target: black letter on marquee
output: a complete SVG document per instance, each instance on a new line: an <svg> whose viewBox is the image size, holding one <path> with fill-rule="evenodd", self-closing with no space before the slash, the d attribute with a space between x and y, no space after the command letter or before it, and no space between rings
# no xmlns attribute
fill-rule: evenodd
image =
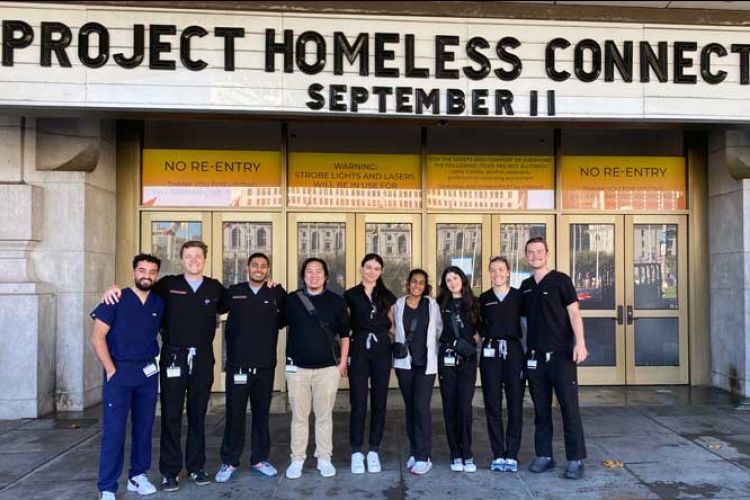
<svg viewBox="0 0 750 500"><path fill-rule="evenodd" d="M553 90L548 90L547 93L547 112L548 116L555 116L556 112L555 107L555 91Z"/></svg>
<svg viewBox="0 0 750 500"><path fill-rule="evenodd" d="M512 108L512 103L514 99L512 92L506 89L498 89L495 93L495 115L502 115L504 111L509 117L515 114Z"/></svg>
<svg viewBox="0 0 750 500"><path fill-rule="evenodd" d="M172 35L176 34L176 29L175 25L150 25L149 30L149 68L157 70L174 70L176 65L174 61L164 60L161 59L161 53L171 51L171 42L162 42L159 38L163 35Z"/></svg>
<svg viewBox="0 0 750 500"><path fill-rule="evenodd" d="M720 57L724 57L728 55L728 53L723 45L716 43L709 43L701 50L701 73L703 80L710 84L718 84L725 80L728 72L721 70L717 73L711 73L711 54L716 54Z"/></svg>
<svg viewBox="0 0 750 500"><path fill-rule="evenodd" d="M347 85L330 85L329 90L329 111L346 111L347 109L346 104L342 103L343 95L347 89Z"/></svg>
<svg viewBox="0 0 750 500"><path fill-rule="evenodd" d="M447 89L447 113L453 115L457 115L462 114L465 110L465 95L463 91L459 89Z"/></svg>
<svg viewBox="0 0 750 500"><path fill-rule="evenodd" d="M78 36L78 52L79 58L84 65L91 68L97 68L105 65L109 57L109 51L110 47L109 40L109 34L107 28L98 23L92 22L85 24L80 28ZM92 33L98 34L98 53L97 57L91 58L89 54L89 40Z"/></svg>
<svg viewBox="0 0 750 500"><path fill-rule="evenodd" d="M396 87L396 113L411 113L413 109L412 105L408 104L409 102L409 97L413 94L413 89L410 87Z"/></svg>
<svg viewBox="0 0 750 500"><path fill-rule="evenodd" d="M512 63L513 69L509 71L499 68L495 70L495 73L498 78L505 81L510 81L514 80L520 76L522 69L522 63L519 57L505 50L506 47L515 48L519 47L521 44L517 38L513 37L502 37L496 47L496 53L501 61Z"/></svg>
<svg viewBox="0 0 750 500"><path fill-rule="evenodd" d="M439 89L432 89L427 95L422 88L417 88L415 92L416 110L416 114L423 115L423 109L432 109L432 115L439 115Z"/></svg>
<svg viewBox="0 0 750 500"><path fill-rule="evenodd" d="M216 27L214 31L214 37L225 37L224 50L224 71L235 71L235 43L234 38L241 38L245 37L245 32L244 28Z"/></svg>
<svg viewBox="0 0 750 500"><path fill-rule="evenodd" d="M658 42L658 57L653 51L649 42L645 41L641 41L639 45L640 49L640 82L650 82L650 69L653 69L659 81L663 83L668 81L667 71L668 69L668 46L667 42Z"/></svg>
<svg viewBox="0 0 750 500"><path fill-rule="evenodd" d="M123 53L118 53L113 55L113 60L120 66L127 69L132 69L142 64L144 58L145 36L145 30L144 25L140 24L134 25L133 46L133 56L129 58L126 58Z"/></svg>
<svg viewBox="0 0 750 500"><path fill-rule="evenodd" d="M531 90L530 93L530 110L529 112L530 116L537 116L538 114L538 92L535 90Z"/></svg>
<svg viewBox="0 0 750 500"><path fill-rule="evenodd" d="M731 53L740 53L740 85L746 85L750 84L749 60L750 48L750 44L731 44Z"/></svg>
<svg viewBox="0 0 750 500"><path fill-rule="evenodd" d="M477 49L485 49L489 48L489 43L484 37L473 37L466 43L466 52L469 59L474 62L479 63L480 67L479 69L475 69L471 66L464 66L462 69L465 75L472 80L480 80L486 78L492 69L488 57L482 53Z"/></svg>
<svg viewBox="0 0 750 500"><path fill-rule="evenodd" d="M473 89L472 92L472 115L485 116L489 114L489 110L486 106L486 99L488 95L488 89Z"/></svg>
<svg viewBox="0 0 750 500"><path fill-rule="evenodd" d="M400 39L400 35L396 33L375 33L375 55L375 77L399 77L399 68L387 68L383 65L386 60L395 60L395 53L391 50L385 50L384 46L387 43L398 43Z"/></svg>
<svg viewBox="0 0 750 500"><path fill-rule="evenodd" d="M435 62L436 68L435 73L435 77L439 79L459 79L459 71L454 69L450 70L445 69L445 63L455 61L455 53L451 51L446 51L445 46L457 46L459 43L459 36L453 36L437 35L435 38ZM450 105L448 111L450 114Z"/></svg>
<svg viewBox="0 0 750 500"><path fill-rule="evenodd" d="M624 55L620 53L618 48L614 41L610 40L606 40L605 45L604 62L605 82L610 82L614 81L614 67L616 66L620 75L624 82L632 82L633 78L633 41L625 41L623 44Z"/></svg>
<svg viewBox="0 0 750 500"><path fill-rule="evenodd" d="M386 113L386 96L390 95L394 92L391 87L384 87L376 86L372 88L374 94L378 95L378 113Z"/></svg>
<svg viewBox="0 0 750 500"><path fill-rule="evenodd" d="M275 43L275 29L266 29L265 72L275 72L275 53L284 53L284 72L289 73L293 73L293 30L284 30L284 41L280 43Z"/></svg>
<svg viewBox="0 0 750 500"><path fill-rule="evenodd" d="M366 103L369 97L369 93L367 89L363 87L353 86L355 87L351 87L350 96L350 109L353 113L358 111L358 105Z"/></svg>
<svg viewBox="0 0 750 500"><path fill-rule="evenodd" d="M415 39L413 34L405 34L405 77L412 78L429 78L429 69L425 68L417 68L415 65Z"/></svg>
<svg viewBox="0 0 750 500"><path fill-rule="evenodd" d="M693 62L692 58L684 58L684 51L693 51L697 50L697 42L674 42L673 49L674 49L673 66L674 64L673 81L676 84L694 84L698 81L696 75L688 75L684 74L684 69L689 68L693 66Z"/></svg>
<svg viewBox="0 0 750 500"><path fill-rule="evenodd" d="M192 71L199 71L207 67L207 63L201 59L197 60L193 60L191 57L191 40L192 36L205 37L208 33L202 26L189 26L182 31L180 38L180 58L183 66Z"/></svg>
<svg viewBox="0 0 750 500"><path fill-rule="evenodd" d="M23 21L11 20L2 22L2 36L3 40L2 55L2 66L13 66L14 62L14 50L28 47L32 43L34 36L32 27ZM13 36L16 31L21 31L21 36L17 38Z"/></svg>
<svg viewBox="0 0 750 500"><path fill-rule="evenodd" d="M570 73L564 70L559 72L555 68L555 49L560 48L565 49L571 45L569 41L563 38L555 38L547 44L545 52L545 66L547 75L554 81L565 81L570 77Z"/></svg>
<svg viewBox="0 0 750 500"><path fill-rule="evenodd" d="M305 31L297 37L296 48L296 63L298 68L305 74L316 74L324 69L326 60L326 42L322 35L314 31ZM312 64L306 63L306 47L308 42L314 43L316 47L316 61Z"/></svg>
<svg viewBox="0 0 750 500"><path fill-rule="evenodd" d="M580 81L587 82L595 81L598 77L601 71L601 49L598 43L591 39L584 39L577 43L574 50L574 70L577 77ZM589 50L592 55L592 70L588 72L583 69L584 61L584 50Z"/></svg>
<svg viewBox="0 0 750 500"><path fill-rule="evenodd" d="M53 51L61 67L71 67L70 61L64 49L70 45L72 38L71 30L66 25L56 22L41 22L41 40L40 65L44 67L48 67L52 65L51 60L51 55ZM58 38L54 39L52 34L59 34Z"/></svg>
<svg viewBox="0 0 750 500"><path fill-rule="evenodd" d="M316 83L310 85L308 89L308 95L312 100L305 103L310 109L314 110L318 110L322 109L325 104L325 99L320 93L324 87L320 84Z"/></svg>
<svg viewBox="0 0 750 500"><path fill-rule="evenodd" d="M334 75L343 75L343 56L345 56L350 64L353 64L359 56L360 62L359 76L369 76L369 35L366 33L360 33L355 41L354 46L350 46L343 32L338 31L334 33Z"/></svg>

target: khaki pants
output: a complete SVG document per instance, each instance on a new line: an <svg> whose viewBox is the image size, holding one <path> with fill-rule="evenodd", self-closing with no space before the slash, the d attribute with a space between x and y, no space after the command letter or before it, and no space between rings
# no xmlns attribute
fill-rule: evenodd
<svg viewBox="0 0 750 500"><path fill-rule="evenodd" d="M315 436L316 448L314 456L318 458L330 459L332 455L332 434L333 430L332 415L341 374L336 366L317 369L298 368L296 373L285 372L290 405L292 410L291 433L291 456L293 460L305 460L309 436L309 416L312 408L315 415Z"/></svg>

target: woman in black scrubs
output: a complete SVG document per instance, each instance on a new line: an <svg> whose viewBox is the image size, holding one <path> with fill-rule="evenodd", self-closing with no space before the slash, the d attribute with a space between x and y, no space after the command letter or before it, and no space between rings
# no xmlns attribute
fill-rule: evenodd
<svg viewBox="0 0 750 500"><path fill-rule="evenodd" d="M489 266L492 288L482 293L479 299L481 309L483 342L481 351L480 372L487 424L493 456L490 467L492 471L518 472L517 459L521 441L522 425L522 411L525 383L524 370L524 353L522 344L521 315L523 297L518 289L509 286L510 273L508 261L503 257L492 257ZM507 428L503 434L502 403L503 389L505 393L508 415Z"/></svg>
<svg viewBox="0 0 750 500"><path fill-rule="evenodd" d="M449 266L442 274L438 299L442 315L443 327L438 354L438 370L446 430L451 457L451 470L458 472L476 472L476 467L471 449L472 419L472 402L477 373L477 360L475 347L479 340L478 329L480 322L479 302L473 294L465 274L459 267Z"/></svg>
<svg viewBox="0 0 750 500"><path fill-rule="evenodd" d="M394 366L405 405L406 429L410 445L410 455L406 465L410 472L419 475L425 474L433 467L430 460L431 446L431 400L437 369L437 341L442 331L442 320L439 307L436 301L429 296L431 289L427 273L420 269L414 269L410 272L406 285L409 294L398 299L392 309L392 316L395 333L395 341L406 346L406 357L398 358L394 355Z"/></svg>
<svg viewBox="0 0 750 500"><path fill-rule="evenodd" d="M368 380L370 387L371 411L369 445L367 456L367 470L372 473L382 471L378 451L382 440L385 423L386 406L392 361L389 311L396 300L394 295L385 287L382 277L383 261L379 255L372 253L366 255L362 261L362 283L346 291L344 296L350 312L350 322L352 333L350 339L350 365L348 369L350 401L350 444L352 452L351 471L355 474L363 474L365 470L365 457L362 451L364 438L368 393Z"/></svg>

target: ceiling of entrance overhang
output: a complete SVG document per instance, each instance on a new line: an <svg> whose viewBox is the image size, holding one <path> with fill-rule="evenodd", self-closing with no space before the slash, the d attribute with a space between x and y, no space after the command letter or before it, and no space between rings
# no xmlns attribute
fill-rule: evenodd
<svg viewBox="0 0 750 500"><path fill-rule="evenodd" d="M673 9L730 10L750 10L750 1L518 1L509 3L521 3L536 4L559 5L592 5L618 7L634 7L664 9Z"/></svg>

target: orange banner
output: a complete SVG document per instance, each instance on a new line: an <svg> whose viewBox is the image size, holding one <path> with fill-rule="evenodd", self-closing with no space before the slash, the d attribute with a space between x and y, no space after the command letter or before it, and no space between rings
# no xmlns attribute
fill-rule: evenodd
<svg viewBox="0 0 750 500"><path fill-rule="evenodd" d="M554 190L554 158L550 156L469 155L433 155L428 155L427 172L427 189L511 190Z"/></svg>
<svg viewBox="0 0 750 500"><path fill-rule="evenodd" d="M199 150L143 149L143 186L182 187L280 187L282 181L280 151Z"/></svg>
<svg viewBox="0 0 750 500"><path fill-rule="evenodd" d="M421 189L420 158L418 154L379 154L357 153L328 153L292 152L289 158L289 187L356 189Z"/></svg>

